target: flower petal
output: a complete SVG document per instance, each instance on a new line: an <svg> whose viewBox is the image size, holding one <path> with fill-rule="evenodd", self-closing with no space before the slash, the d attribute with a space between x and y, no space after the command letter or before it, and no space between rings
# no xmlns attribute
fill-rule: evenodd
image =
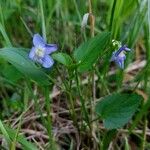
<svg viewBox="0 0 150 150"><path fill-rule="evenodd" d="M125 54L124 56L120 57L117 57L115 61L118 66L122 69L124 69L124 62L126 58Z"/></svg>
<svg viewBox="0 0 150 150"><path fill-rule="evenodd" d="M125 51L129 51L128 52L132 50L126 47L125 50Z"/></svg>
<svg viewBox="0 0 150 150"><path fill-rule="evenodd" d="M122 69L124 69L124 59L123 61L119 60L121 61L116 61L116 64Z"/></svg>
<svg viewBox="0 0 150 150"><path fill-rule="evenodd" d="M35 54L35 47L32 47L31 51L29 53L29 58L33 60L34 60Z"/></svg>
<svg viewBox="0 0 150 150"><path fill-rule="evenodd" d="M44 55L46 56L42 59L43 61L42 66L45 68L50 68L54 63L53 59L48 55Z"/></svg>
<svg viewBox="0 0 150 150"><path fill-rule="evenodd" d="M120 47L116 52L115 50L115 56L118 57L118 56L124 49L124 47Z"/></svg>
<svg viewBox="0 0 150 150"><path fill-rule="evenodd" d="M115 53L114 51L110 60L111 61L115 61L116 59Z"/></svg>
<svg viewBox="0 0 150 150"><path fill-rule="evenodd" d="M55 44L46 44L45 46L46 52L44 53L48 54L52 54L51 53L56 51L58 48L59 47Z"/></svg>
<svg viewBox="0 0 150 150"><path fill-rule="evenodd" d="M43 47L45 44L45 42L43 38L38 34L34 34L33 38L33 42L34 46L38 47L39 46Z"/></svg>

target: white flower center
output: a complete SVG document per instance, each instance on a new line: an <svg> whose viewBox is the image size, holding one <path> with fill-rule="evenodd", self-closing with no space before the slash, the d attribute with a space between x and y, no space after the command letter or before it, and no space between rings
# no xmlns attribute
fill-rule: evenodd
<svg viewBox="0 0 150 150"><path fill-rule="evenodd" d="M36 56L41 58L44 57L45 53L45 49L41 47L37 47L35 51Z"/></svg>

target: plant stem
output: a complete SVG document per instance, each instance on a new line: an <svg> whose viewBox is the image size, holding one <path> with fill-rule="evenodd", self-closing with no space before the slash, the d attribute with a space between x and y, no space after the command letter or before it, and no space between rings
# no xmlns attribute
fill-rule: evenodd
<svg viewBox="0 0 150 150"><path fill-rule="evenodd" d="M71 109L69 109L71 116L73 120L73 121L77 127L78 128L77 118L75 110L73 98L71 93L72 93L71 87L72 88L70 83L70 87L65 81L64 83L65 78L61 72L59 70L57 66L56 69L57 71L60 75L60 77L65 88L65 92L66 92L69 99L69 101Z"/></svg>
<svg viewBox="0 0 150 150"><path fill-rule="evenodd" d="M79 19L80 25L82 21L82 19L81 14L80 14L77 3L76 4L76 0L73 0L73 2L75 6L76 11ZM83 31L83 35L85 42L87 40L85 31Z"/></svg>
<svg viewBox="0 0 150 150"><path fill-rule="evenodd" d="M46 42L46 29L45 20L44 13L43 9L44 11L43 6L43 0L39 0L40 7L41 19L42 27L42 31L43 37L45 40Z"/></svg>
<svg viewBox="0 0 150 150"><path fill-rule="evenodd" d="M147 123L147 119L145 114L144 116L144 122L143 135L141 147L141 150L145 150L146 136Z"/></svg>
<svg viewBox="0 0 150 150"><path fill-rule="evenodd" d="M113 6L112 7L110 20L109 27L110 32L112 29L113 21L115 9L116 3L118 1L114 0L113 2Z"/></svg>
<svg viewBox="0 0 150 150"><path fill-rule="evenodd" d="M79 95L81 103L81 107L84 117L85 120L89 128L91 129L90 125L90 121L89 118L88 113L85 106L85 102L81 92L80 85L78 77L78 73L76 69L75 71L75 76L77 87L77 88Z"/></svg>
<svg viewBox="0 0 150 150"><path fill-rule="evenodd" d="M96 72L99 78L99 79L101 82L103 86L107 93L108 94L110 94L109 88L108 88L106 83L104 79L102 77L98 69L96 68L95 67L95 72Z"/></svg>
<svg viewBox="0 0 150 150"><path fill-rule="evenodd" d="M95 98L96 100L96 88L95 75L95 71L93 68L92 75L92 95L91 110L91 120L93 120L94 116ZM95 20L94 16L92 12L92 5L91 0L88 0L89 9L89 13L90 27L91 37L94 37L94 32ZM95 132L95 126L96 128L95 122L91 122L91 135L92 137L96 137ZM95 65L94 68L96 67Z"/></svg>
<svg viewBox="0 0 150 150"><path fill-rule="evenodd" d="M93 14L92 13L92 9L91 0L88 0L89 8L89 13L90 25L91 37L94 37L94 31L95 19Z"/></svg>
<svg viewBox="0 0 150 150"><path fill-rule="evenodd" d="M18 128L17 128L15 136L12 142L10 150L16 150L17 139L21 126L22 120L24 113L24 112L20 115L19 119Z"/></svg>
<svg viewBox="0 0 150 150"><path fill-rule="evenodd" d="M31 95L35 103L35 110L38 115L40 115L41 120L44 125L45 126L46 126L46 122L42 112L40 108L41 107L39 102L38 101L37 93L34 93L32 88L31 85L30 81L28 79L27 81L27 85L29 89ZM26 111L27 111L27 110L26 109Z"/></svg>
<svg viewBox="0 0 150 150"><path fill-rule="evenodd" d="M94 37L94 27L95 21L94 17L92 13L92 9L91 0L88 0L89 8L89 13L90 25L91 37ZM95 100L95 96L96 92L95 94L96 90L95 87L96 89L95 78L95 70L93 70L92 77L92 91L93 95L92 93L93 97L93 103Z"/></svg>
<svg viewBox="0 0 150 150"><path fill-rule="evenodd" d="M51 109L51 102L52 104L49 94L49 87L45 87L45 101L46 105L47 117L47 129L49 137L49 142L51 150L55 150L55 147L53 139L52 130L52 124Z"/></svg>

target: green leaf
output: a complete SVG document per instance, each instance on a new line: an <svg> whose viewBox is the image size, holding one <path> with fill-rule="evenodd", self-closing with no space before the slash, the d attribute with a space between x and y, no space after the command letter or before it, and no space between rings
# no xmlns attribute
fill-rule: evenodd
<svg viewBox="0 0 150 150"><path fill-rule="evenodd" d="M0 31L4 38L7 46L11 46L12 45L9 39L4 27L3 27L1 23L0 24Z"/></svg>
<svg viewBox="0 0 150 150"><path fill-rule="evenodd" d="M22 135L18 135L16 141L17 139L17 143L18 141L22 146L23 149L28 150L38 150L36 146L30 142L26 140L24 136ZM5 127L7 131L7 133L8 133L10 138L13 139L15 138L16 132L15 130L10 128L6 126Z"/></svg>
<svg viewBox="0 0 150 150"><path fill-rule="evenodd" d="M8 146L10 146L11 142L10 136L9 135L4 125L0 119L0 130L3 135L5 138L7 142Z"/></svg>
<svg viewBox="0 0 150 150"><path fill-rule="evenodd" d="M110 33L108 32L104 32L99 35L95 36L95 37L90 39L86 42L84 43L78 48L74 51L74 57L77 62L78 64L79 62L78 69L81 72L86 71L92 68L93 64L95 63L99 56L100 56L104 53L104 49L110 38Z"/></svg>
<svg viewBox="0 0 150 150"><path fill-rule="evenodd" d="M54 59L60 63L68 67L72 65L73 62L70 56L65 53L56 53L52 54L53 59Z"/></svg>
<svg viewBox="0 0 150 150"><path fill-rule="evenodd" d="M103 119L104 125L107 129L114 129L119 128L126 124L131 118L137 109L140 103L143 98L139 95L134 93L130 94L122 93L117 93L115 94L114 94L104 97L103 100L99 101L96 106L96 113Z"/></svg>
<svg viewBox="0 0 150 150"><path fill-rule="evenodd" d="M128 46L133 47L134 45L141 33L142 28L143 29L142 27L144 26L144 22L147 15L145 15L147 12L147 2L145 1L140 1L139 6L139 7L136 11L135 9L136 14L135 12L134 17L131 21L129 27L125 30L127 31L128 29L128 34L126 34L128 41Z"/></svg>
<svg viewBox="0 0 150 150"><path fill-rule="evenodd" d="M0 49L0 57L4 58L4 59L10 63L26 77L31 79L35 81L41 85L47 85L49 84L49 80L47 75L31 61L28 57L28 53L23 49L19 48L15 48L11 47L12 48L4 48Z"/></svg>
<svg viewBox="0 0 150 150"><path fill-rule="evenodd" d="M132 132L132 131L137 125L140 121L144 115L147 115L149 111L148 111L150 108L150 98L146 101L147 102L143 104L139 112L137 113L135 118L130 128L129 129L130 132Z"/></svg>
<svg viewBox="0 0 150 150"><path fill-rule="evenodd" d="M117 130L113 129L114 130L109 130L104 134L102 142L102 146L101 149L103 150L107 150L109 146L109 145L111 142L115 137L117 133Z"/></svg>
<svg viewBox="0 0 150 150"><path fill-rule="evenodd" d="M124 137L125 141L125 150L131 150L129 142L127 137L126 136Z"/></svg>
<svg viewBox="0 0 150 150"><path fill-rule="evenodd" d="M15 67L9 64L8 64L4 65L4 66L1 71L5 78L6 78L10 81L15 83L22 78L22 74L19 72L18 71Z"/></svg>

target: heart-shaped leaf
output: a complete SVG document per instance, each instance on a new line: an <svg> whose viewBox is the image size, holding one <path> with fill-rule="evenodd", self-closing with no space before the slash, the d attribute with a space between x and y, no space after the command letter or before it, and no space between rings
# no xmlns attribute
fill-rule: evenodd
<svg viewBox="0 0 150 150"><path fill-rule="evenodd" d="M114 129L119 128L126 124L131 118L137 109L140 103L143 98L139 95L135 93L130 94L122 93L117 93L115 94L114 94L104 97L103 100L99 101L96 106L96 113L103 119L104 125L107 129Z"/></svg>

